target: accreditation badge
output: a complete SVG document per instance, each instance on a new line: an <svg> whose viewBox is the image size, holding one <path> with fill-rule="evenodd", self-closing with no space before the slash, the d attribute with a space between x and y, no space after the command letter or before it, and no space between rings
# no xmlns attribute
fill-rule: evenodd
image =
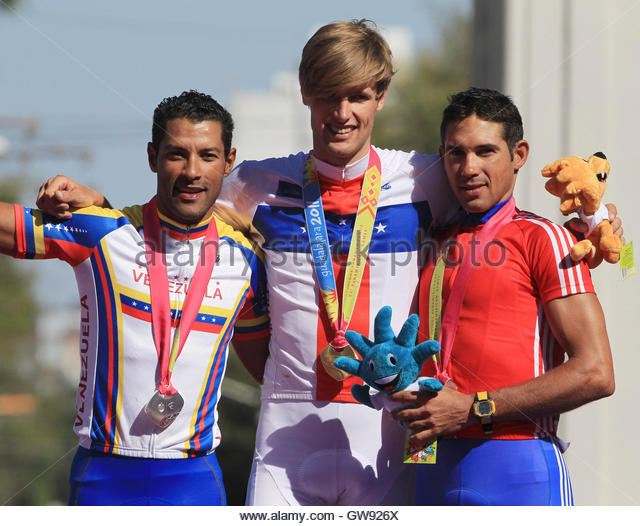
<svg viewBox="0 0 640 526"><path fill-rule="evenodd" d="M423 447L414 447L409 444L408 435L405 438L405 442L403 454L403 462L413 464L436 464L437 443L437 439Z"/></svg>
<svg viewBox="0 0 640 526"><path fill-rule="evenodd" d="M334 366L335 359L341 356L357 359L356 354L349 344L348 346L338 349L335 348L330 344L321 351L319 358L324 368L331 378L337 381L342 381L351 375L350 374Z"/></svg>
<svg viewBox="0 0 640 526"><path fill-rule="evenodd" d="M162 428L166 428L173 422L180 412L183 407L184 401L182 397L177 391L171 395L165 395L156 390L154 394L145 407L145 412L155 424Z"/></svg>

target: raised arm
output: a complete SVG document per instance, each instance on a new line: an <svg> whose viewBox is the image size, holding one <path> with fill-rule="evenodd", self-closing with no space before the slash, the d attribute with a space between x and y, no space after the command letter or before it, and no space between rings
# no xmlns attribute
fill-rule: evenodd
<svg viewBox="0 0 640 526"><path fill-rule="evenodd" d="M106 197L94 190L84 186L67 177L58 174L56 177L49 179L42 184L39 190L36 205L46 213L59 219L71 219L71 213L70 208L77 208L91 206L93 205L106 208L112 208Z"/></svg>
<svg viewBox="0 0 640 526"><path fill-rule="evenodd" d="M15 255L16 245L15 232L16 228L15 223L14 205L9 203L0 202L0 252L11 256Z"/></svg>
<svg viewBox="0 0 640 526"><path fill-rule="evenodd" d="M602 309L595 294L585 293L555 299L545 303L545 312L555 337L567 352L568 358L563 364L530 381L498 389L489 393L495 402L496 410L494 421L528 419L565 412L597 399L611 395L614 390L614 379L611 353ZM395 400L414 405L418 402L420 407L398 411L393 417L402 421L415 433L411 436L412 443L421 444L438 436L453 433L479 420L471 413L474 394L464 394L452 389L445 389L436 395L428 395L403 392L390 396Z"/></svg>

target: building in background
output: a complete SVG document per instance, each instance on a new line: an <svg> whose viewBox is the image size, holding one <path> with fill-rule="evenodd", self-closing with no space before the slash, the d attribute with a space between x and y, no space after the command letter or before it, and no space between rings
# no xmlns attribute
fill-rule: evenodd
<svg viewBox="0 0 640 526"><path fill-rule="evenodd" d="M527 164L520 174L515 195L520 206L560 222L565 221L559 212L559 200L546 192L540 170L546 163L567 155L588 156L599 150L606 154L613 168L604 200L616 203L623 217L626 241L636 240L636 255L640 258L640 215L633 196L640 195L637 158L637 124L640 120L640 72L635 64L640 53L640 3L632 0L535 0L475 0L473 83L478 86L498 89L512 96L522 113L526 137L533 148ZM565 456L570 469L576 505L640 505L640 457L637 453L637 438L640 426L636 413L640 390L636 377L640 366L640 346L635 330L639 321L640 275L631 276L623 282L619 266L604 264L593 273L595 285L606 316L616 375L616 394L569 413L561 418L561 436L572 443Z"/></svg>

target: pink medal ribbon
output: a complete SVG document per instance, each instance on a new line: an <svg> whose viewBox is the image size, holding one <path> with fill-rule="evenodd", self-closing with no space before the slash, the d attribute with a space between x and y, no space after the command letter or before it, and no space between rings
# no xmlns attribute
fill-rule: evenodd
<svg viewBox="0 0 640 526"><path fill-rule="evenodd" d="M219 237L215 217L211 218L201 250L194 274L189 285L179 322L176 329L179 333L179 342L177 346L171 344L171 322L168 275L163 247L162 233L157 212L156 196L143 208L143 225L150 290L152 326L155 344L161 368L161 380L156 390L163 395L174 395L177 391L170 381L174 364L180 354L197 316L217 257ZM211 246L211 253L204 252Z"/></svg>
<svg viewBox="0 0 640 526"><path fill-rule="evenodd" d="M440 354L440 360L435 362L437 373L435 377L444 384L451 379L447 372L461 308L469 281L475 267L471 261L471 249L464 252L463 259L452 287L443 313L440 336L441 349ZM477 239L478 250L482 253L489 242L493 240L500 228L511 221L515 211L515 200L512 196L484 225L480 230Z"/></svg>

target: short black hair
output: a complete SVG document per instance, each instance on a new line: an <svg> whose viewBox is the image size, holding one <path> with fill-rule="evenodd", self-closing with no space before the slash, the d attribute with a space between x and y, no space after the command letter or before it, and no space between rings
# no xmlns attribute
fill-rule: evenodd
<svg viewBox="0 0 640 526"><path fill-rule="evenodd" d="M179 118L185 118L193 122L214 121L220 122L222 126L222 135L225 157L230 154L234 124L231 114L214 99L210 96L194 90L184 92L178 96L168 97L162 100L154 111L152 133L152 144L157 153L160 144L166 134L166 128L168 120Z"/></svg>
<svg viewBox="0 0 640 526"><path fill-rule="evenodd" d="M501 123L503 127L503 138L507 144L512 157L516 143L523 139L523 127L520 113L510 97L498 91L489 89L472 87L464 91L459 92L449 97L449 105L444 109L440 128L441 140L444 145L447 126L452 122L458 122L475 115L482 120Z"/></svg>

